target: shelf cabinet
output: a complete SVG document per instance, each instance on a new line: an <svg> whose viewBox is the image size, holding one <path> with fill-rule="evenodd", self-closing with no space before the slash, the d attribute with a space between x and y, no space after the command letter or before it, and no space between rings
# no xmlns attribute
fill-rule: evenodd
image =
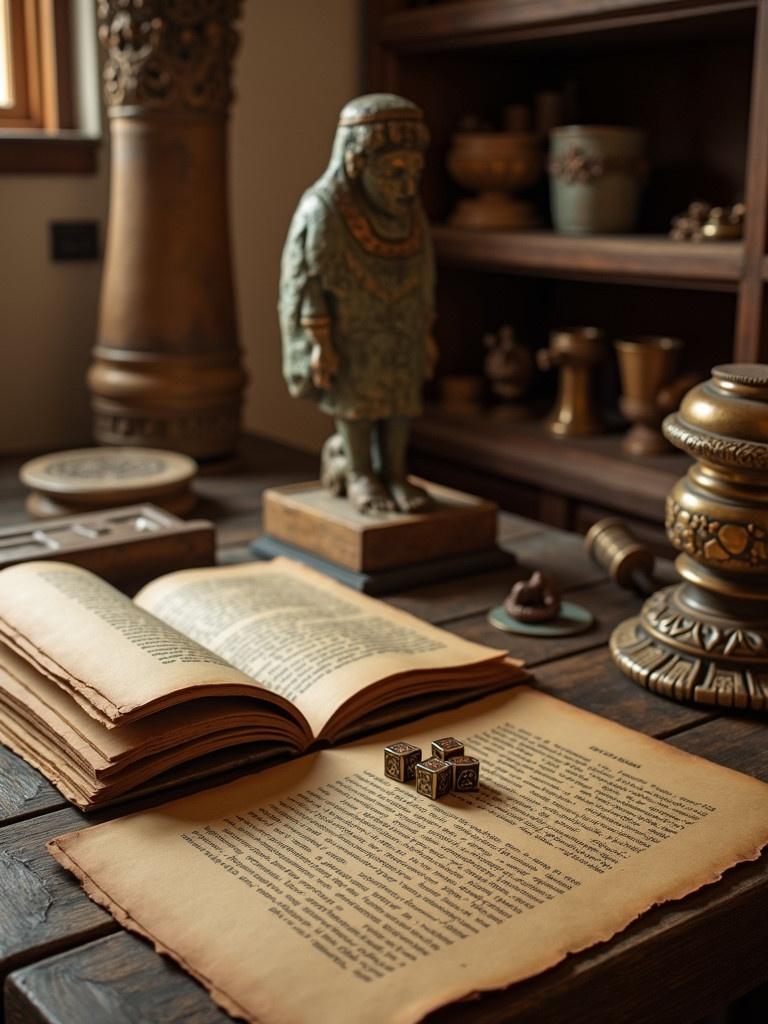
<svg viewBox="0 0 768 1024"><path fill-rule="evenodd" d="M428 4L396 0L369 0L367 7L368 88L402 93L421 105L433 135L423 182L424 202L432 222L439 278L436 334L441 353L434 399L439 399L439 376L481 372L484 333L509 322L531 350L546 345L550 329L576 322L602 326L611 338L647 333L680 335L686 343L684 370L705 374L718 362L768 360L766 219L768 214L768 0L466 0ZM499 127L504 105L531 102L538 91L553 89L565 93L569 123L624 123L642 128L647 136L650 170L636 234L572 237L549 229L520 232L473 231L449 226L450 212L463 193L448 177L445 155L461 119L470 114ZM660 536L664 492L685 467L685 460L671 451L648 466L623 454L619 432L567 445L548 436L537 419L552 397L552 382L539 376L532 390L530 423L499 423L492 409L456 419L434 408L414 432L416 468L455 485L479 489L510 507L561 526L584 527L597 508L633 515L640 528ZM700 244L671 241L666 234L670 218L697 197L725 205L743 199L748 207L743 241ZM601 369L599 400L615 423L620 380L612 358ZM544 225L548 223L546 186L543 182L536 196Z"/></svg>
<svg viewBox="0 0 768 1024"><path fill-rule="evenodd" d="M744 250L741 242L712 242L705 244L672 241L667 236L617 235L588 236L583 238L559 235L552 231L486 232L454 228L436 224L431 232L439 265L492 270L552 277L625 282L662 287L701 289L736 292L744 270Z"/></svg>

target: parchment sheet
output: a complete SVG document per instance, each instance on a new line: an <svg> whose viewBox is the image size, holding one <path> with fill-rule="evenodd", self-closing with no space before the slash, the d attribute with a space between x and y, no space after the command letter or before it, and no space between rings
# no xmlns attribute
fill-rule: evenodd
<svg viewBox="0 0 768 1024"><path fill-rule="evenodd" d="M501 988L542 971L570 954L611 937L649 908L715 882L730 865L757 858L768 839L768 786L521 686L466 708L445 712L398 733L306 757L259 775L113 822L57 838L48 848L121 923L147 937L207 987L216 1001L233 1015L264 1024L412 1022L443 1004L478 991ZM482 762L482 789L434 802L383 776L383 745L400 737L419 744L427 757L432 738L457 735Z"/></svg>

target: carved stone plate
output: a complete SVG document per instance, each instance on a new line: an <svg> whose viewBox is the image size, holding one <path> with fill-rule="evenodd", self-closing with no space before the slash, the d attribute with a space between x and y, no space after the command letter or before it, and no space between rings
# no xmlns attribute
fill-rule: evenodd
<svg viewBox="0 0 768 1024"><path fill-rule="evenodd" d="M197 473L197 465L194 460L180 453L149 448L105 446L64 451L38 457L25 463L19 471L20 479L31 491L27 501L28 511L34 516L39 517L112 507L118 505L151 501L176 514L184 514L194 505L194 497L188 486Z"/></svg>

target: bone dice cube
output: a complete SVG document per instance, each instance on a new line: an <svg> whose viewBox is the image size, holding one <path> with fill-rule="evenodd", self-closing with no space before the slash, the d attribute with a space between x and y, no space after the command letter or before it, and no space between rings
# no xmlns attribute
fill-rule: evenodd
<svg viewBox="0 0 768 1024"><path fill-rule="evenodd" d="M416 765L416 789L418 793L433 799L437 799L450 791L452 778L452 770L450 765L445 761L437 757L432 757Z"/></svg>
<svg viewBox="0 0 768 1024"><path fill-rule="evenodd" d="M445 760L454 757L460 756L464 754L464 744L454 737L445 737L443 738L434 740L431 745L432 749L432 756Z"/></svg>
<svg viewBox="0 0 768 1024"><path fill-rule="evenodd" d="M408 782L414 779L416 765L421 761L422 752L419 747L403 741L398 741L385 747L384 758L384 774L388 777L401 782Z"/></svg>
<svg viewBox="0 0 768 1024"><path fill-rule="evenodd" d="M462 756L451 757L448 762L452 773L452 788L457 791L476 791L479 787L479 759L470 756L460 755Z"/></svg>

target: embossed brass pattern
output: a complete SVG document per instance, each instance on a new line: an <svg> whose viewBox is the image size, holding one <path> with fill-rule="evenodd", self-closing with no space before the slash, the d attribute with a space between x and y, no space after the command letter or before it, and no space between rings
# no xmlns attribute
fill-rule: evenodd
<svg viewBox="0 0 768 1024"><path fill-rule="evenodd" d="M684 397L678 412L667 417L662 428L668 440L698 460L672 489L666 503L666 533L679 554L675 564L682 582L654 593L646 602L639 616L628 619L613 632L610 643L613 660L634 682L677 700L762 711L768 710L768 364L729 364L713 368L711 379L691 389Z"/></svg>

